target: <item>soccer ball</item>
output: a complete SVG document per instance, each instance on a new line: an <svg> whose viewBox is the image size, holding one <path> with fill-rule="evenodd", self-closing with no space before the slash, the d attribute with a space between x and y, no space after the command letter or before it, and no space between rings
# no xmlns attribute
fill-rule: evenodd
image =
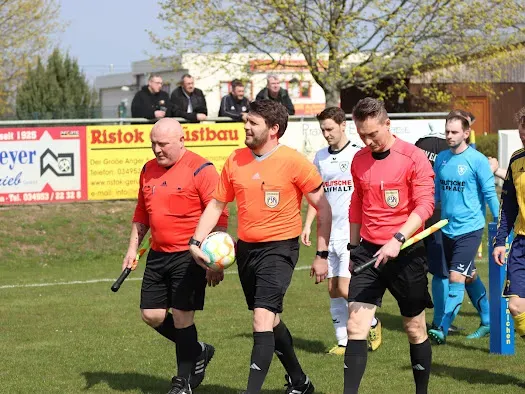
<svg viewBox="0 0 525 394"><path fill-rule="evenodd" d="M201 244L201 250L210 258L210 263L207 264L209 268L215 271L221 271L229 267L235 263L235 244L233 239L227 232L213 232L206 237Z"/></svg>

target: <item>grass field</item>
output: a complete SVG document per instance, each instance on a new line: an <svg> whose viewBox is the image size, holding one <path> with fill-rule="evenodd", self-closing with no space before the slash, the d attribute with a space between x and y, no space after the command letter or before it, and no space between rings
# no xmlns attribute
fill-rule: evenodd
<svg viewBox="0 0 525 394"><path fill-rule="evenodd" d="M142 267L132 274L117 294L110 291L111 281L119 274L122 257L126 251L133 201L0 208L0 232L2 261L0 265L0 392L5 393L166 393L175 370L174 346L140 321L138 305ZM238 279L232 266L222 285L207 291L206 310L196 315L200 338L215 345L217 352L207 371L207 378L197 393L236 393L245 388L252 342L251 331L251 315L246 308ZM315 384L317 393L333 394L342 393L342 358L324 354L334 343L326 285L314 285L305 268L310 264L314 250L303 247L298 268L286 297L283 317L295 338L297 352L305 370ZM434 347L430 393L525 393L525 346L518 337L515 357L489 355L488 338L469 342L462 336L450 336L447 346ZM361 393L414 392L407 342L394 300L388 294L378 315L383 322L383 346L369 357ZM283 393L284 371L275 357L264 387L266 393ZM479 323L475 309L466 300L456 323L470 333ZM487 278L486 250L478 267L483 279Z"/></svg>

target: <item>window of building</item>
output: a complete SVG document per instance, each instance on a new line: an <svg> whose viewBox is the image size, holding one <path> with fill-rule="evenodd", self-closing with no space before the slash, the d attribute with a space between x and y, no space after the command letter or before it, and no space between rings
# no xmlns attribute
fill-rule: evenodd
<svg viewBox="0 0 525 394"><path fill-rule="evenodd" d="M311 97L311 83L308 81L301 81L300 84L300 97L307 98Z"/></svg>
<svg viewBox="0 0 525 394"><path fill-rule="evenodd" d="M284 89L287 89L289 94L291 98L311 98L311 83L308 81L300 81L295 78L286 82ZM283 84L281 82L281 87Z"/></svg>
<svg viewBox="0 0 525 394"><path fill-rule="evenodd" d="M230 93L231 89L231 81L225 81L227 82L222 81L224 82L220 82L220 89L219 94L220 92L220 97L222 100L222 96L223 97Z"/></svg>
<svg viewBox="0 0 525 394"><path fill-rule="evenodd" d="M221 99L225 96L231 92L231 82L233 81L223 81L221 82L220 83L220 87L219 91ZM245 97L250 101L252 101L254 96L253 95L253 86L251 82L252 81L244 81L245 93Z"/></svg>
<svg viewBox="0 0 525 394"><path fill-rule="evenodd" d="M288 82L288 92L291 98L297 98L301 97L300 94L299 85L299 81L295 79L292 79L292 80Z"/></svg>

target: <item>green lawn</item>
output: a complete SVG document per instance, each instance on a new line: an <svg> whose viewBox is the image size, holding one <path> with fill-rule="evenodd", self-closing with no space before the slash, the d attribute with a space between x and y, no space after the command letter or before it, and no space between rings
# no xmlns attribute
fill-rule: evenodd
<svg viewBox="0 0 525 394"><path fill-rule="evenodd" d="M138 307L142 267L132 274L117 294L110 291L111 280L119 274L121 261L127 247L133 201L2 208L0 212L0 237L3 260L0 266L0 393L38 393L166 393L169 387L169 380L175 371L175 354L173 345L141 322ZM200 338L215 345L217 352L208 369L206 380L196 393L236 393L245 388L251 349L251 315L246 308L234 265L221 285L208 291L205 311L197 314L197 322ZM342 359L325 353L335 342L325 284L315 285L305 269L311 261L314 249L302 248L299 266L286 298L283 317L294 336L296 349L304 368L314 383L318 393L342 393ZM518 337L515 357L489 355L488 338L468 342L463 335L449 337L447 346L433 347L434 357L430 393L510 393L525 392L524 368L525 346ZM382 348L370 354L361 393L414 392L407 342L394 300L388 294L378 314L384 325ZM283 393L284 371L275 357L264 387L267 393ZM466 300L456 323L469 333L478 326L476 311ZM483 279L487 278L486 250L478 268ZM26 287L19 286L50 283L54 286ZM74 281L82 283L57 284Z"/></svg>

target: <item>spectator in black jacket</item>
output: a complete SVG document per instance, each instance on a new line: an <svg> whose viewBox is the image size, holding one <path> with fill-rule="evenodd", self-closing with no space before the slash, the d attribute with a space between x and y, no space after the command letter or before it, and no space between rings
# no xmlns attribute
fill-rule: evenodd
<svg viewBox="0 0 525 394"><path fill-rule="evenodd" d="M168 93L162 90L163 83L161 75L153 74L148 78L148 85L143 86L141 90L136 93L131 104L131 112L132 118L146 118L154 121L166 117L171 106L171 105Z"/></svg>
<svg viewBox="0 0 525 394"><path fill-rule="evenodd" d="M202 91L194 87L194 80L192 76L186 73L181 80L181 86L174 90L171 95L172 113L170 114L174 117L181 117L188 120L188 121L195 122L206 120L208 112L205 97Z"/></svg>
<svg viewBox="0 0 525 394"><path fill-rule="evenodd" d="M267 87L261 90L256 96L256 100L267 99L273 100L278 102L282 104L287 108L289 115L294 115L295 111L294 106L290 98L287 90L280 87L280 83L279 78L275 75L267 75Z"/></svg>
<svg viewBox="0 0 525 394"><path fill-rule="evenodd" d="M249 109L249 103L248 98L244 97L244 93L245 89L242 81L236 79L231 82L231 93L223 97L221 101L219 112L219 117L229 117L236 121L243 121L245 118Z"/></svg>

